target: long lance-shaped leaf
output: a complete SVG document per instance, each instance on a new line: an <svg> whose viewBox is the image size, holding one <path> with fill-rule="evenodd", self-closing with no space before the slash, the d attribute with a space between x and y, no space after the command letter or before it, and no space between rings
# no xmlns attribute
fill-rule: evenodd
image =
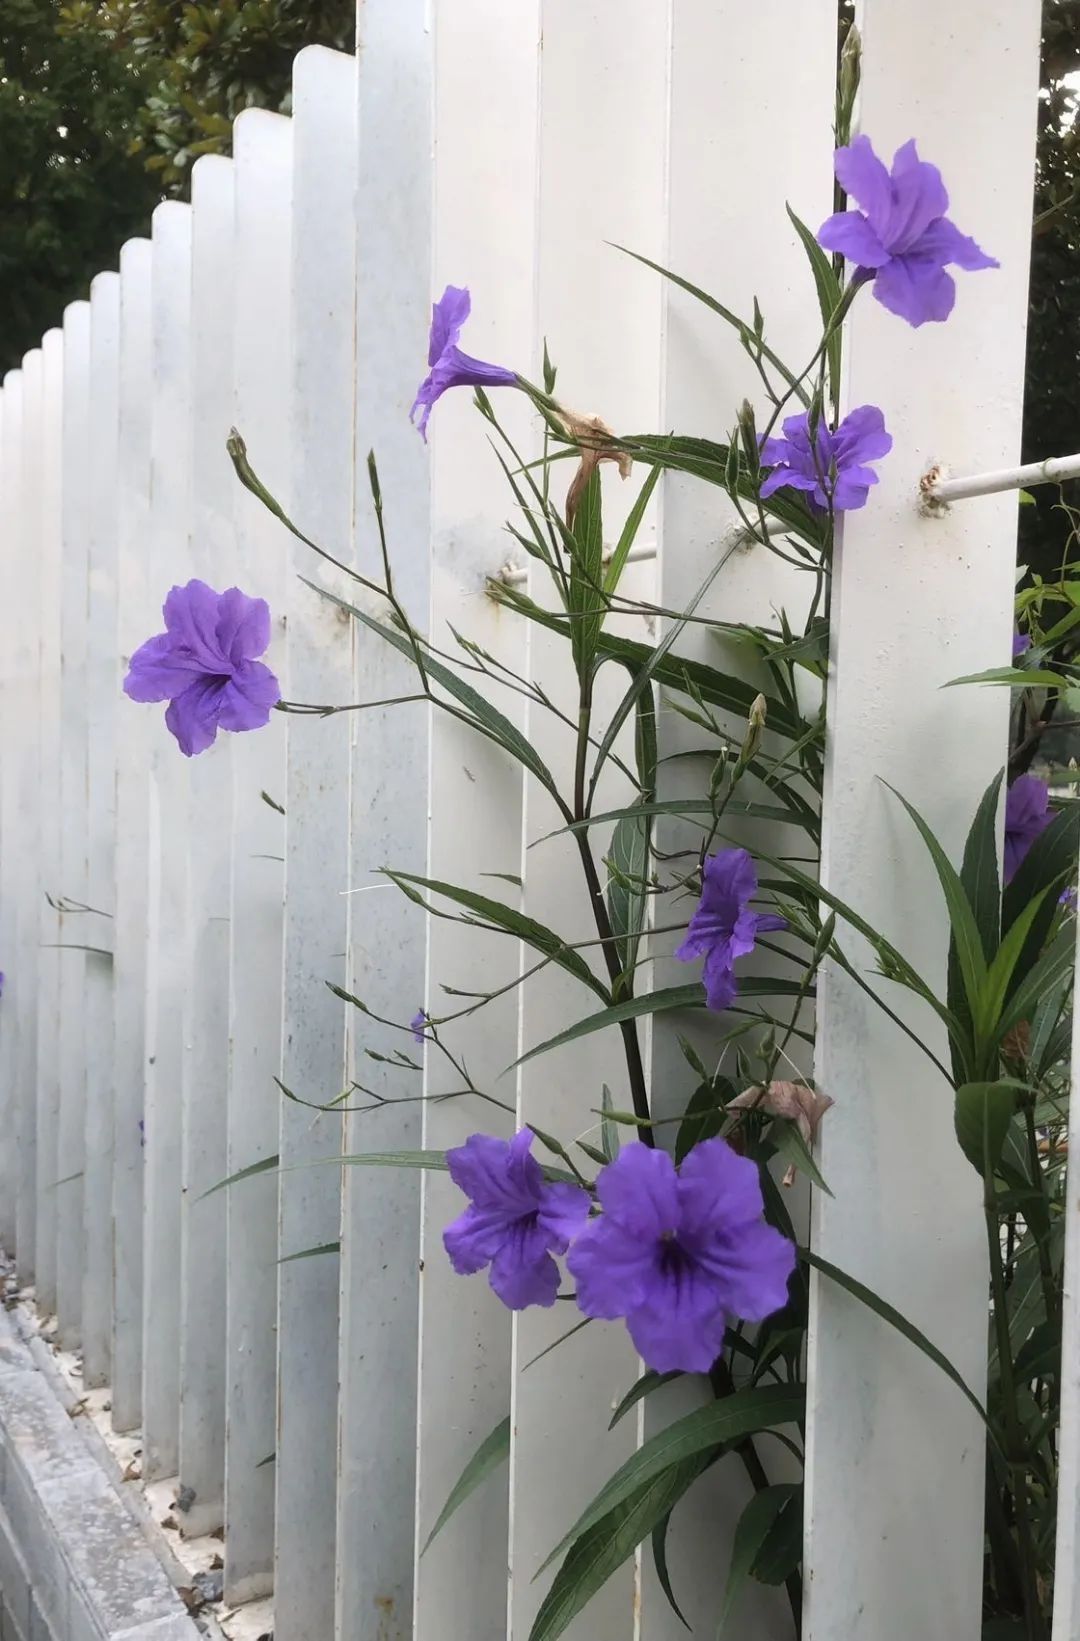
<svg viewBox="0 0 1080 1641"><path fill-rule="evenodd" d="M805 1412L805 1393L802 1386L781 1384L741 1389L683 1416L648 1440L612 1476L545 1561L540 1571L611 1511L635 1494L639 1489L672 1466L766 1428L800 1422Z"/></svg>
<svg viewBox="0 0 1080 1641"><path fill-rule="evenodd" d="M622 251L687 292L723 319L741 335L753 335L753 328L710 295L684 278L642 254L616 244L615 249ZM810 403L810 394L774 351L763 341L759 341L761 353L806 406Z"/></svg>
<svg viewBox="0 0 1080 1641"><path fill-rule="evenodd" d="M549 928L504 903L452 884L409 873L386 870L385 875L420 905L427 907L423 897L409 889L413 884L441 896L486 919L488 923L521 940L561 967L607 1001L610 993L576 950Z"/></svg>
<svg viewBox="0 0 1080 1641"><path fill-rule="evenodd" d="M917 810L894 788L885 783L900 801L916 826L929 852L944 895L968 1010L974 1019L978 1014L987 971L982 941L973 910L959 876L929 825ZM947 999L951 1009L957 1013L958 998L953 994Z"/></svg>
<svg viewBox="0 0 1080 1641"><path fill-rule="evenodd" d="M830 259L821 248L813 234L788 204L786 210L806 253L815 282L823 325L828 333L826 347L829 375L830 392L835 397L838 390L840 370L841 332L839 326L833 327L830 322L840 304L843 293Z"/></svg>
<svg viewBox="0 0 1080 1641"><path fill-rule="evenodd" d="M1075 957L1075 941L1071 929L1065 928L1059 934L1052 945L1028 973L1023 981L1013 993L998 1023L997 1034L999 1040L1022 1020L1029 1019L1041 998L1051 992L1071 973Z"/></svg>
<svg viewBox="0 0 1080 1641"><path fill-rule="evenodd" d="M556 1641L593 1596L654 1528L668 1517L678 1501L707 1466L708 1456L698 1456L673 1465L650 1479L574 1543L541 1606L530 1632L529 1641Z"/></svg>
<svg viewBox="0 0 1080 1641"><path fill-rule="evenodd" d="M422 1555L456 1511L493 1470L509 1458L511 1434L511 1421L508 1415L498 1423L476 1450L465 1466L450 1492L436 1521L421 1550Z"/></svg>
<svg viewBox="0 0 1080 1641"><path fill-rule="evenodd" d="M699 982L687 985L667 988L617 1003L576 1023L562 1032L529 1050L515 1062L516 1066L583 1037L628 1020L678 1009L700 1008L704 1006L704 990ZM794 996L801 994L801 983L781 978L747 977L739 980L739 997Z"/></svg>
<svg viewBox="0 0 1080 1641"><path fill-rule="evenodd" d="M661 475L661 466L655 466L650 469L625 523L604 575L603 589L609 596L616 591L625 565L643 519L645 511Z"/></svg>
<svg viewBox="0 0 1080 1641"><path fill-rule="evenodd" d="M668 653L654 669L654 681L664 687L691 694L696 692L708 705L714 705L745 719L759 692L754 686L699 661ZM569 623L563 614L543 608L519 589L498 580L489 583L491 597L568 639ZM632 668L643 666L653 653L653 646L603 631L599 639L597 649L600 656L622 662ZM794 716L779 698L766 695L767 719L770 730L793 738L804 735L809 726L802 720Z"/></svg>
<svg viewBox="0 0 1080 1641"><path fill-rule="evenodd" d="M993 1430L985 1410L951 1361L912 1323L899 1311L859 1281L808 1248L799 1248L800 1259L820 1272L855 1297L914 1345L946 1375L963 1394L993 1435Z"/></svg>
<svg viewBox="0 0 1080 1641"><path fill-rule="evenodd" d="M754 1563L782 1509L800 1490L799 1484L775 1484L761 1489L752 1496L742 1513L735 1530L724 1598L717 1631L718 1636L722 1636L739 1595L751 1574Z"/></svg>
<svg viewBox="0 0 1080 1641"><path fill-rule="evenodd" d="M477 731L504 748L538 779L553 796L559 796L554 778L536 751L514 725L477 691L450 669L434 659L425 650L424 669L429 678L439 683L471 716ZM319 595L344 610L409 659L414 658L414 643L402 633L388 626L316 583L300 576L301 581Z"/></svg>

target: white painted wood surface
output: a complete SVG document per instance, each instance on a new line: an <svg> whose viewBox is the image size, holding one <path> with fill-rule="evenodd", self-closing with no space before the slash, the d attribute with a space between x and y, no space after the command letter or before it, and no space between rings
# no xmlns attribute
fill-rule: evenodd
<svg viewBox="0 0 1080 1641"><path fill-rule="evenodd" d="M16 1247L18 1177L22 1169L24 1137L20 1131L17 1083L14 1074L19 1015L12 1001L12 963L16 948L13 841L18 831L15 815L15 767L13 758L6 769L0 765L0 949L8 1001L0 1014L0 1118L7 1133L16 1137L16 1144L4 1147L0 1178L5 1203L0 1208L0 1230L5 1246ZM0 560L0 723L6 740L16 719L12 632L15 604L16 557L12 549L18 538L18 499L21 493L21 444L19 438L21 372L8 371L0 395L0 482L3 508L8 524L8 545Z"/></svg>
<svg viewBox="0 0 1080 1641"><path fill-rule="evenodd" d="M190 850L188 878L188 933L191 982L186 992L182 1076L181 1330L179 1475L187 1508L180 1519L189 1536L212 1531L223 1523L224 1493L227 1202L222 1192L207 1195L225 1174L228 1061L229 817L231 810L231 737L222 735L208 752L192 759L187 769L192 832L199 844ZM191 572L220 592L237 581L233 509L235 479L226 448L232 413L234 342L234 190L232 161L210 154L199 159L192 170L191 473Z"/></svg>
<svg viewBox="0 0 1080 1641"><path fill-rule="evenodd" d="M89 302L72 302L64 313L64 357L61 639L60 877L56 893L61 902L59 994L60 1083L55 1171L51 1151L39 1156L39 1191L53 1198L56 1217L56 1291L59 1340L67 1350L79 1345L81 1329L86 1098L86 991L87 861L87 776L88 730L86 678L87 639L90 321Z"/></svg>
<svg viewBox="0 0 1080 1641"><path fill-rule="evenodd" d="M429 9L425 0L374 0L360 8L356 319L356 565L366 576L381 577L381 563L366 470L367 454L376 450L392 561L408 617L423 630L429 610L428 459L407 417L426 350L430 297L431 83ZM419 1199L419 1177L406 1171L347 1168L343 1176L338 1527L336 1641L365 1641L382 1626L392 1641L408 1632L412 1607ZM348 988L382 1016L409 1021L422 998L425 968L423 919L377 875L389 862L422 874L426 862L428 731L423 711L406 708L356 713L352 749ZM414 689L414 670L359 628L354 631L356 701L385 699ZM414 1104L346 1119L346 1152L414 1147L420 1143L420 1108ZM367 1049L390 1054L407 1040L354 1013L350 1023L350 1074L368 1087L387 1094L400 1092L400 1078L364 1055ZM373 600L362 607L386 614ZM380 253L368 254L374 234Z"/></svg>
<svg viewBox="0 0 1080 1641"><path fill-rule="evenodd" d="M351 720L348 713L326 719L287 717L287 778L284 791L285 897L282 1081L304 1104L281 1100L278 1247L275 1630L284 1641L333 1632L335 1570L339 1255L334 1251L297 1259L308 1251L338 1244L340 1232L340 1167L313 1165L342 1155L342 1111L321 1114L310 1105L339 1101L346 1086L346 1015L352 1011L327 987L346 983ZM340 558L350 551L354 502L354 340L355 238L342 226L353 221L357 167L355 62L345 54L311 46L296 58L293 74L292 358L290 508L306 533ZM284 606L287 624L286 695L291 702L346 705L353 700L352 632L350 619L298 579L322 580L320 560L300 542L292 543Z"/></svg>
<svg viewBox="0 0 1080 1641"><path fill-rule="evenodd" d="M90 376L87 514L88 529L86 706L87 710L87 854L85 942L95 950L86 953L86 1100L82 1328L83 1374L86 1385L97 1389L110 1383L113 1273L112 1175L115 1074L113 1052L113 935L116 807L115 722L121 685L116 643L117 599L117 482L119 414L119 273L103 272L92 281L90 303Z"/></svg>
<svg viewBox="0 0 1080 1641"><path fill-rule="evenodd" d="M27 1121L20 1139L19 1192L33 1191L43 1158L52 1158L50 1178L55 1178L56 1134L60 1085L60 1044L56 1024L59 1015L60 917L55 904L60 878L61 632L58 617L62 596L63 375L63 331L53 327L42 340L43 372L42 512L39 551L39 796L36 834L40 865L38 909L38 988L36 1121ZM56 1218L53 1197L44 1194L36 1201L34 1272L37 1302L46 1313L56 1308Z"/></svg>
<svg viewBox="0 0 1080 1641"><path fill-rule="evenodd" d="M9 635L14 676L12 742L15 788L14 876L9 887L15 910L15 963L21 977L21 998L11 1071L14 1082L20 1131L28 1137L33 1132L36 1077L37 898L39 891L39 865L34 855L37 788L38 747L34 729L33 697L38 683L39 557L42 500L40 487L43 369L41 349L24 354L20 376L20 397L16 417L17 443L12 460L19 462L19 498L17 509L19 553L13 590L14 625ZM31 1192L16 1197L16 1246L28 1253L31 1272L35 1269L36 1212Z"/></svg>
<svg viewBox="0 0 1080 1641"><path fill-rule="evenodd" d="M142 1409L145 1477L155 1480L176 1473L179 1454L179 1402L181 1219L181 1141L183 1021L190 974L187 959L187 868L189 841L189 784L186 762L164 724L164 707L146 708L150 719L150 860L147 965L147 1073L145 1089L145 1127ZM155 209L152 226L151 353L151 450L147 603L159 611L171 587L189 580L191 211L188 205L169 200ZM159 614L141 638L163 629Z"/></svg>
<svg viewBox="0 0 1080 1641"><path fill-rule="evenodd" d="M285 721L274 713L265 730L233 739L229 981L230 1001L227 1174L277 1155L279 1094L273 1079L280 1074L284 818L259 795L264 793L281 806L285 783ZM270 1588L273 1557L273 1465L276 1419L277 1179L271 1175L253 1178L228 1191L227 1343L225 1517L225 1593L233 1600L264 1593ZM234 126L236 273L234 416L257 472L286 505L289 470L289 307L292 134L286 118L249 109ZM283 595L290 538L254 497L234 485L237 583L247 595L265 598L271 607L273 639L265 660L281 672Z"/></svg>
<svg viewBox="0 0 1080 1641"><path fill-rule="evenodd" d="M114 950L114 1118L112 1207L114 1231L112 1394L114 1429L126 1432L140 1424L142 1400L142 1324L145 1086L147 1071L147 931L149 896L149 755L151 731L161 732L150 712L125 712L117 731ZM116 647L124 672L134 650L155 628L158 615L149 586L146 546L149 531L151 363L151 295L152 249L149 239L132 239L125 244L120 254L120 303L117 548L118 555Z"/></svg>
<svg viewBox="0 0 1080 1641"><path fill-rule="evenodd" d="M899 9L887 0L864 0L861 127L885 154L916 133L921 154L941 167L956 221L1002 261L1001 271L959 276L956 308L948 323L913 330L865 296L855 306L846 343L846 404L883 403L895 443L867 508L846 518L833 586L833 644L822 880L895 943L941 995L945 982L947 920L926 851L882 777L915 803L955 861L983 790L1004 761L1007 701L995 691L939 692L946 680L997 665L1009 651L1016 533L1015 496L965 501L940 521L920 518L913 499L918 476L937 458L964 472L1008 466L1019 450L1038 61L1039 6L1028 0L990 15L971 0L943 12L928 0ZM807 1641L848 1641L848 1637L979 1636L983 1549L983 1429L940 1372L843 1293L820 1278L812 1282L807 1469ZM980 1182L954 1142L950 1093L922 1055L840 973L828 968L819 993L818 1082L837 1103L824 1128L820 1156L835 1197L817 1196L813 1240L818 1251L890 1300L948 1355L978 1396L986 1374L986 1257ZM888 1000L942 1054L945 1035L894 987ZM867 952L852 939L847 954L866 964Z"/></svg>
<svg viewBox="0 0 1080 1641"><path fill-rule="evenodd" d="M437 147L433 225L433 296L448 284L469 285L474 303L465 344L478 357L509 361L529 344L533 328L535 197L519 180L535 174L537 131L537 9L478 2L436 15L434 92ZM482 1275L465 1282L451 1270L442 1243L442 1229L462 1210L463 1198L446 1175L427 1172L422 1178L421 1309L418 1400L417 1552L422 1548L459 1476L478 1446L510 1411L511 1320ZM437 406L430 428L432 579L430 630L434 644L453 650L452 626L512 668L524 666L520 625L488 599L485 581L507 558L507 494L468 393L450 394ZM483 873L520 874L523 778L520 766L450 717L431 714L430 815L427 874L515 904L521 898L513 885ZM414 1630L417 1641L501 1641L507 1623L508 1473L504 1465L489 1478L416 1564ZM498 989L519 969L520 949L508 938L435 918L428 926L427 982L417 1002L437 1017L460 1012L467 1002L444 994L443 984L480 992ZM518 1055L519 999L516 990L482 1012L440 1027L440 1034L481 1088L512 1104L515 1081L500 1074ZM424 1064L422 1142L430 1150L461 1144L472 1132L512 1134L514 1114L470 1096L436 1104L434 1098L460 1088L460 1076L435 1048L417 1049L405 1040L405 1051ZM501 395L499 405L515 440L531 439L529 411L516 395ZM507 691L497 692L499 709L523 728L524 702ZM487 72L492 58L501 64L497 78Z"/></svg>

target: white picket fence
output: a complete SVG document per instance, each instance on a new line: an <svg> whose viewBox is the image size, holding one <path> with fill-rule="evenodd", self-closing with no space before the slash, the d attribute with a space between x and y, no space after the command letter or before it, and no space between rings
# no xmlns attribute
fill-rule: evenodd
<svg viewBox="0 0 1080 1641"><path fill-rule="evenodd" d="M581 903L557 843L546 804L490 746L419 705L272 724L185 761L154 710L124 700L119 681L171 585L195 576L267 598L276 617L270 658L290 700L347 703L407 693L407 666L296 578L337 583L235 482L224 441L235 423L258 471L308 533L365 567L378 565L365 455L377 450L397 585L414 622L442 640L450 624L560 695L566 658L485 594L511 551L508 498L467 393L439 404L427 448L408 423L434 291L467 282L475 304L466 347L537 378L544 337L560 367L560 397L625 429L723 435L753 373L721 322L608 243L639 249L748 313L756 294L781 355L808 359L819 327L813 291L783 201L814 225L831 211L835 4L784 0L364 0L357 61L313 47L297 58L292 117L243 113L231 158L196 162L191 205L161 204L151 228L4 380L0 408L0 1236L94 1386L109 1385L116 1430L142 1429L145 1474L193 1489L188 1531L223 1529L227 1599L274 1593L275 1641L525 1641L547 1581L532 1576L601 1481L693 1393L675 1386L609 1434L605 1414L639 1372L621 1327L595 1326L526 1369L567 1324L549 1311L509 1316L481 1280L453 1277L440 1245L457 1193L440 1175L315 1165L342 1152L448 1146L493 1119L464 1099L332 1117L280 1099L274 1077L309 1100L333 1100L351 1079L396 1093L367 1055L401 1040L336 1000L323 982L341 983L381 1014L405 1020L444 982L485 991L513 972L505 942L424 916L377 875L385 864L483 888L483 872L520 875L529 911L576 939ZM917 514L916 481L932 459L966 472L1014 462L1019 444L1039 34L1038 0L863 0L861 126L884 152L913 135L946 176L960 223L1001 259L1002 271L965 282L951 323L914 332L866 301L849 327L846 400L883 403L896 442L870 506L847 521L837 572L823 881L870 916L930 977L943 974L947 933L925 860L882 791L883 774L922 809L953 852L1006 746L1004 693L939 689L1009 654L1015 500L969 500L938 521ZM815 1283L809 1365L805 1635L812 1641L975 1641L982 1575L982 1428L950 1383L849 1297ZM945 1089L841 974L826 974L818 1008L818 1078L836 1102L822 1140L833 1196L814 1201L814 1245L908 1313L978 1387L985 1382L986 1298L978 1183L954 1144ZM713 490L672 479L659 488L636 590L678 608L699 584L727 522ZM746 1497L724 1468L681 1508L671 1529L671 1575L694 1633L712 1635L734 1523ZM576 1016L580 998L546 976L455 1027L452 1040L481 1084ZM522 1119L573 1136L604 1081L620 1086L616 1049L601 1035L501 1081ZM568 1633L578 1641L672 1641L681 1633L646 1555L614 1576ZM741 554L717 582L713 608L727 619L761 620L799 587L763 554ZM420 1560L417 1553L466 1459L508 1412L513 1451ZM755 1586L739 1612L740 1635L782 1641L791 1623L779 1594ZM499 703L565 768L544 716L507 695ZM677 1055L674 1023L658 1015L647 1043L655 1076ZM538 447L526 403L507 393L499 405L523 449ZM284 1167L206 1197L220 1178L277 1155ZM680 719L661 712L661 754L680 747ZM1059 1566L1059 1609L1072 1615L1074 1566ZM429 1063L424 1094L448 1088Z"/></svg>

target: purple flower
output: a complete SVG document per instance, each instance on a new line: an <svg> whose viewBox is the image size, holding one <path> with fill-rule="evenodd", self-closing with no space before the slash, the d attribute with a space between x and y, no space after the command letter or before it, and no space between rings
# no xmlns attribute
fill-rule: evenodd
<svg viewBox="0 0 1080 1641"><path fill-rule="evenodd" d="M758 933L787 928L785 918L772 914L757 914L750 909L750 902L757 889L757 871L747 850L732 847L706 857L700 902L690 921L686 937L673 955L682 962L705 957L703 976L708 1008L719 1011L728 1007L736 995L735 960L752 952Z"/></svg>
<svg viewBox="0 0 1080 1641"><path fill-rule="evenodd" d="M889 453L893 440L885 428L883 414L877 407L866 405L851 411L833 432L820 416L811 441L809 411L783 420L783 438L772 437L762 440L761 459L765 465L776 464L762 484L760 493L763 500L784 486L810 493L812 504L826 510L831 502L835 510L854 510L866 505L870 487L878 482L878 475L866 464Z"/></svg>
<svg viewBox="0 0 1080 1641"><path fill-rule="evenodd" d="M1010 881L1034 842L1052 821L1053 817L1048 811L1049 792L1045 784L1032 775L1025 774L1018 777L1009 787L1006 795L1004 858L1006 884Z"/></svg>
<svg viewBox="0 0 1080 1641"><path fill-rule="evenodd" d="M588 1193L571 1183L547 1183L540 1166L530 1154L532 1132L523 1128L509 1141L474 1133L463 1146L446 1152L451 1178L470 1199L470 1205L443 1233L444 1247L457 1274L473 1274L490 1264L490 1286L507 1307L517 1310L534 1304L549 1307L556 1301L560 1274L551 1253L564 1253L572 1239L584 1225L589 1211Z"/></svg>
<svg viewBox="0 0 1080 1641"><path fill-rule="evenodd" d="M788 1282L796 1261L794 1245L764 1221L762 1194L756 1164L736 1154L724 1139L715 1138L696 1145L677 1169L668 1154L633 1141L599 1175L596 1186L603 1213L584 1228L571 1249L566 1263L576 1282L578 1308L589 1318L625 1318L634 1345L649 1367L657 1371L707 1371L720 1353L729 1320L761 1321L786 1304Z"/></svg>
<svg viewBox="0 0 1080 1641"><path fill-rule="evenodd" d="M1012 644L1012 659L1015 661L1029 649L1032 641L1030 635L1022 632L1018 629L1014 629Z"/></svg>
<svg viewBox="0 0 1080 1641"><path fill-rule="evenodd" d="M499 366L475 359L461 351L456 345L462 328L470 313L471 300L467 289L447 286L441 298L433 305L428 354L429 373L421 384L410 412L410 419L415 422L418 408L422 410L418 427L426 442L426 431L432 407L445 391L455 386L516 386L518 379L516 373Z"/></svg>
<svg viewBox="0 0 1080 1641"><path fill-rule="evenodd" d="M414 1041L418 1045L423 1045L426 1040L426 1034L427 1016L424 1010L420 1008L408 1024Z"/></svg>
<svg viewBox="0 0 1080 1641"><path fill-rule="evenodd" d="M949 316L955 301L955 282L945 270L950 263L970 271L1000 266L945 216L949 199L938 168L919 160L914 139L897 150L890 175L866 136L859 136L849 146L836 149L835 173L845 191L863 207L831 215L818 231L818 241L826 250L838 252L856 265L856 280L873 280L875 297L885 307L917 327L927 321L943 321Z"/></svg>
<svg viewBox="0 0 1080 1641"><path fill-rule="evenodd" d="M0 996L2 996L4 987L5 979L4 973L0 970Z"/></svg>
<svg viewBox="0 0 1080 1641"><path fill-rule="evenodd" d="M215 741L217 730L244 731L264 726L281 694L277 679L266 665L255 659L265 651L270 641L270 612L265 600L250 598L234 586L220 594L198 579L172 588L163 607L166 631L148 640L132 656L123 691L137 702L169 701L164 722L187 757L203 751Z"/></svg>

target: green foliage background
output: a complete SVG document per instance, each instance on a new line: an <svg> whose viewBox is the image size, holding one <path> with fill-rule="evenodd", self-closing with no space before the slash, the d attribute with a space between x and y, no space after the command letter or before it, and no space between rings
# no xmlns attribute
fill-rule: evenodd
<svg viewBox="0 0 1080 1641"><path fill-rule="evenodd" d="M85 296L94 273L115 266L119 248L128 237L146 231L153 208L163 197L186 197L190 164L203 152L228 152L231 121L247 105L287 111L292 58L312 42L352 50L356 0L213 0L203 5L144 0L2 0L0 4L0 371L13 368L73 299Z"/></svg>

